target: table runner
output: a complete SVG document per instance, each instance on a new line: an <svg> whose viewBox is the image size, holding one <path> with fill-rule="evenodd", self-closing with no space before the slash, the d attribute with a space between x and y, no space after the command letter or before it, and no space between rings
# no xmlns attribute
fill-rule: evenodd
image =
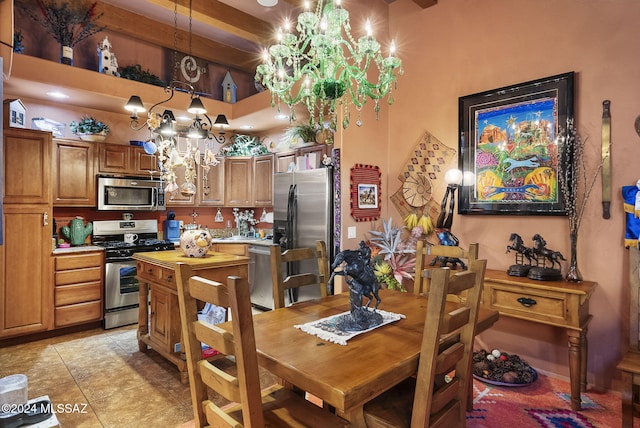
<svg viewBox="0 0 640 428"><path fill-rule="evenodd" d="M376 326L365 330L353 332L344 331L336 328L336 324L340 317L350 313L350 311L346 311L342 313L334 315L315 321L310 322L300 325L293 326L309 334L317 336L322 339L330 342L342 345L347 345L348 340L358 335L406 317L405 315L384 311L379 309L375 311L383 317L383 322Z"/></svg>

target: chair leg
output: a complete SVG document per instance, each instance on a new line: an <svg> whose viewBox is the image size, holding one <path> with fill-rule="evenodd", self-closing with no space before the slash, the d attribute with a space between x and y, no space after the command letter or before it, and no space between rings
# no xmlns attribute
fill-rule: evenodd
<svg viewBox="0 0 640 428"><path fill-rule="evenodd" d="M633 428L634 407L633 404L633 374L626 371L622 371L622 389L621 393L622 407L622 428Z"/></svg>

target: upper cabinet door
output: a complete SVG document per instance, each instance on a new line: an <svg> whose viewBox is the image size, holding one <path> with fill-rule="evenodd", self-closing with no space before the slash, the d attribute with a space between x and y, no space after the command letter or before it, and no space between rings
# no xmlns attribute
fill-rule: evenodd
<svg viewBox="0 0 640 428"><path fill-rule="evenodd" d="M254 169L253 173L254 181L252 188L253 188L253 207L268 207L273 205L273 155L267 155L254 157Z"/></svg>
<svg viewBox="0 0 640 428"><path fill-rule="evenodd" d="M252 197L251 186L253 183L253 157L225 157L225 206L236 207L250 207L252 203Z"/></svg>
<svg viewBox="0 0 640 428"><path fill-rule="evenodd" d="M218 158L219 162L217 166L209 166L208 171L201 165L199 166L198 183L198 191L197 204L200 206L224 206L225 186L225 178L224 174L225 168L225 163L224 158Z"/></svg>
<svg viewBox="0 0 640 428"><path fill-rule="evenodd" d="M50 132L25 129L21 129L6 127L4 131L4 204L14 203L45 204L51 204L52 198L52 193L50 184L51 170L52 137Z"/></svg>
<svg viewBox="0 0 640 428"><path fill-rule="evenodd" d="M129 146L114 144L100 144L99 149L99 172L127 174L131 172L132 168L129 161Z"/></svg>
<svg viewBox="0 0 640 428"><path fill-rule="evenodd" d="M53 204L59 206L81 206L96 207L95 157L95 143L70 140L55 140L54 142L53 173L53 191L54 195Z"/></svg>

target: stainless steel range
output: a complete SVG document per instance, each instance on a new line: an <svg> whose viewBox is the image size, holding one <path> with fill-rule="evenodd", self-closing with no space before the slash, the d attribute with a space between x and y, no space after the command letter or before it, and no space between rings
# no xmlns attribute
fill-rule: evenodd
<svg viewBox="0 0 640 428"><path fill-rule="evenodd" d="M136 276L136 262L132 258L133 254L137 252L174 250L175 245L171 241L158 240L158 224L156 220L117 220L113 221L93 221L93 244L105 247L105 313L104 320L105 330L125 325L136 323L138 319L139 297L139 288Z"/></svg>

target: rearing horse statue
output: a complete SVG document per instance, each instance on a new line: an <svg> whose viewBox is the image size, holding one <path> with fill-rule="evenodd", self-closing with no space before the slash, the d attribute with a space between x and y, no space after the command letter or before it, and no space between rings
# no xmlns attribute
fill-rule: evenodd
<svg viewBox="0 0 640 428"><path fill-rule="evenodd" d="M536 258L535 250L532 248L524 246L524 242L520 235L516 233L511 233L509 240L511 241L511 245L507 245L506 252L508 253L513 250L520 254L527 259L530 266Z"/></svg>
<svg viewBox="0 0 640 428"><path fill-rule="evenodd" d="M535 243L534 251L539 255L544 257L549 260L552 264L551 268L554 268L556 263L558 264L558 268L561 268L560 260L566 261L563 255L558 251L554 251L546 248L546 242L542 236L536 233L532 238Z"/></svg>
<svg viewBox="0 0 640 428"><path fill-rule="evenodd" d="M371 252L369 248L362 241L358 250L344 250L337 254L331 266L332 272L328 282L329 287L333 286L334 277L337 275L344 276L351 292L351 302L352 310L357 309L368 309L375 297L376 302L374 306L374 312L381 302L378 292L380 285L375 277L374 271L370 263ZM368 298L366 305L362 306L362 298L363 296ZM343 270L335 270L344 263Z"/></svg>

